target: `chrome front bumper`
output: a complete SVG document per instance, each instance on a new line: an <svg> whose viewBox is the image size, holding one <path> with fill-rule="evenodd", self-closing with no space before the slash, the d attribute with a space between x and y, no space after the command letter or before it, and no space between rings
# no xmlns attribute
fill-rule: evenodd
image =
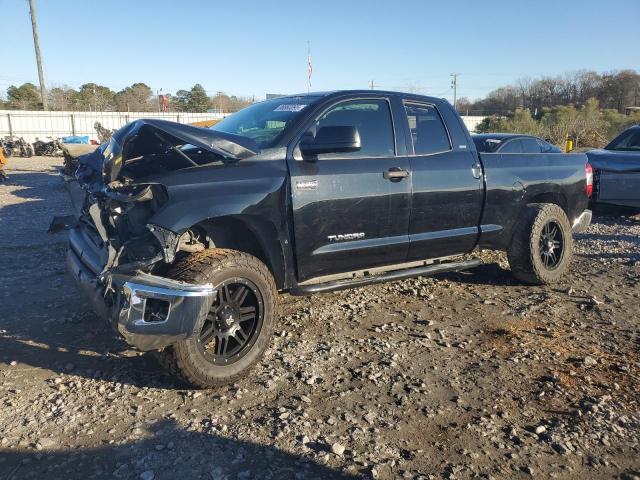
<svg viewBox="0 0 640 480"><path fill-rule="evenodd" d="M572 230L575 233L581 233L585 231L591 223L592 217L592 211L587 209L583 211L581 215L573 221Z"/></svg>
<svg viewBox="0 0 640 480"><path fill-rule="evenodd" d="M117 329L127 342L141 350L152 350L161 348L193 335L201 330L204 321L215 298L216 291L211 284L195 285L141 273L134 276L120 279L113 275L112 284L122 285L118 293L119 299L117 311Z"/></svg>
<svg viewBox="0 0 640 480"><path fill-rule="evenodd" d="M112 274L99 281L95 273L88 269L74 249L70 247L67 257L68 270L88 295L96 313L109 321L129 344L140 350L145 351L162 348L189 337L200 331L217 292L211 284L195 285L157 276L141 273L133 275Z"/></svg>

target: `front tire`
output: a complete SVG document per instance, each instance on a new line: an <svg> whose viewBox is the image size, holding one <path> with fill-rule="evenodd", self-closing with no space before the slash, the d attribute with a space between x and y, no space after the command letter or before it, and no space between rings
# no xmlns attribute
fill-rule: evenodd
<svg viewBox="0 0 640 480"><path fill-rule="evenodd" d="M513 274L518 280L536 285L555 283L567 272L572 258L573 242L571 226L565 212L556 204L530 204L516 227L513 235L512 242L507 252L509 263Z"/></svg>
<svg viewBox="0 0 640 480"><path fill-rule="evenodd" d="M181 341L159 352L161 362L175 377L197 388L207 388L232 383L244 376L262 357L272 335L276 307L277 291L273 277L265 265L256 258L246 253L225 249L212 249L192 254L175 264L167 275L171 278L192 283L212 283L218 292L202 328L191 337Z"/></svg>

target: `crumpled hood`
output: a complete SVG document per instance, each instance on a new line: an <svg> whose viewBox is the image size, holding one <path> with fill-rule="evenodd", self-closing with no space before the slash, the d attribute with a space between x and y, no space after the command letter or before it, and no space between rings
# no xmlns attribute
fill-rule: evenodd
<svg viewBox="0 0 640 480"><path fill-rule="evenodd" d="M594 169L615 172L640 172L640 152L633 152L617 151L601 149L586 151L589 162Z"/></svg>
<svg viewBox="0 0 640 480"><path fill-rule="evenodd" d="M226 158L238 160L257 154L260 150L254 141L246 137L226 133L204 128L158 119L142 119L131 122L115 132L112 138L122 147L128 158L154 153L158 153L159 140L155 134L160 134L162 138L173 146L190 144L211 152L219 154Z"/></svg>
<svg viewBox="0 0 640 480"><path fill-rule="evenodd" d="M256 143L249 138L208 129L164 120L152 119L141 119L129 123L114 133L110 141L102 145L93 153L79 157L79 165L76 176L80 183L93 190L105 183L111 182L117 179L123 165L128 159L155 154L164 154L172 147L191 145L221 156L225 161L236 161L256 155L260 150Z"/></svg>

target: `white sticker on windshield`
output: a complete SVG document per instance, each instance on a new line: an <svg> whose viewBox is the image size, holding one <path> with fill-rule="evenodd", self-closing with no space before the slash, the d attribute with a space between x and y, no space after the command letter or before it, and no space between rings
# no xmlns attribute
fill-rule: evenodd
<svg viewBox="0 0 640 480"><path fill-rule="evenodd" d="M282 104L277 107L274 111L299 112L307 106L308 105L304 104Z"/></svg>

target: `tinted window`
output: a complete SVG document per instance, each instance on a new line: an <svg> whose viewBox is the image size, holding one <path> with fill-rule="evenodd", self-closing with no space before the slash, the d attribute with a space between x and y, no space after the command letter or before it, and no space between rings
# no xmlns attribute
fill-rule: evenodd
<svg viewBox="0 0 640 480"><path fill-rule="evenodd" d="M395 144L390 109L387 100L370 99L372 100L356 100L339 103L328 111L317 121L315 126L316 130L326 126L355 126L358 130L361 140L361 149L355 152L334 154L324 154L318 158L341 157L368 157L391 156L395 155Z"/></svg>
<svg viewBox="0 0 640 480"><path fill-rule="evenodd" d="M544 153L552 151L553 149L552 145L540 139L536 139L537 142L540 147L541 152Z"/></svg>
<svg viewBox="0 0 640 480"><path fill-rule="evenodd" d="M500 146L502 142L498 139L486 138L482 137L472 136L474 142L479 153L494 153Z"/></svg>
<svg viewBox="0 0 640 480"><path fill-rule="evenodd" d="M631 151L636 151L640 150L640 129L629 129L621 134L613 140L612 140L610 144L604 148L608 150Z"/></svg>
<svg viewBox="0 0 640 480"><path fill-rule="evenodd" d="M543 153L561 153L561 150L557 147L541 139L536 139L539 145L540 145L541 151Z"/></svg>
<svg viewBox="0 0 640 480"><path fill-rule="evenodd" d="M536 139L530 138L522 138L520 141L522 146L523 152L524 153L541 153L541 148Z"/></svg>
<svg viewBox="0 0 640 480"><path fill-rule="evenodd" d="M446 151L451 149L448 135L444 125L436 109L432 106L423 105L407 104L405 108L408 119L415 155L429 154Z"/></svg>
<svg viewBox="0 0 640 480"><path fill-rule="evenodd" d="M522 153L522 148L521 143L519 139L512 139L514 140L509 140L504 143L501 147L498 153Z"/></svg>

